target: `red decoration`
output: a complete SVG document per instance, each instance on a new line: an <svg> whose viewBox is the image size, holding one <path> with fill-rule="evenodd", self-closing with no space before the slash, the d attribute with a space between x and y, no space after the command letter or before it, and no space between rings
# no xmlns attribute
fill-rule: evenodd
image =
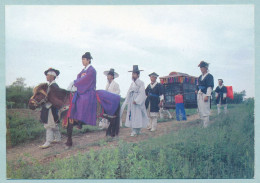
<svg viewBox="0 0 260 183"><path fill-rule="evenodd" d="M233 90L232 86L226 86L227 90L227 97L233 100L234 99Z"/></svg>

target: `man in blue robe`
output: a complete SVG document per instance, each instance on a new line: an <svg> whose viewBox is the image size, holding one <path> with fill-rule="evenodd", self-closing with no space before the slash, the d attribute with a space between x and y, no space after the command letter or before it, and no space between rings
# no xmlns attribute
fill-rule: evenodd
<svg viewBox="0 0 260 183"><path fill-rule="evenodd" d="M214 85L214 79L213 77L208 71L209 64L207 62L203 61L201 61L199 65L202 75L200 75L198 79L198 83L196 91L197 97L198 110L199 114L200 117L203 122L203 127L205 128L208 126L209 122L210 111L211 95Z"/></svg>
<svg viewBox="0 0 260 183"><path fill-rule="evenodd" d="M145 90L146 95L147 97L145 103L149 119L149 123L147 129L152 131L156 131L157 125L157 121L159 114L160 106L161 108L164 100L164 95L163 88L162 84L158 83L156 80L159 75L154 72L150 74L149 75L151 82L147 87Z"/></svg>
<svg viewBox="0 0 260 183"><path fill-rule="evenodd" d="M224 106L224 112L226 115L227 111L227 88L223 85L223 81L222 79L218 79L218 85L215 90L216 103L217 103L218 114L222 113L221 112L221 106Z"/></svg>

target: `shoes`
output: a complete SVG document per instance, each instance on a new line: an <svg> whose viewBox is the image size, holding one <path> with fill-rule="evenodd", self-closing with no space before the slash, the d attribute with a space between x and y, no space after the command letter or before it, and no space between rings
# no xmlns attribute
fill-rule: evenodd
<svg viewBox="0 0 260 183"><path fill-rule="evenodd" d="M137 135L135 132L131 132L130 136L133 137Z"/></svg>
<svg viewBox="0 0 260 183"><path fill-rule="evenodd" d="M54 140L51 142L52 144L59 143L62 141L60 140L54 139L56 140Z"/></svg>
<svg viewBox="0 0 260 183"><path fill-rule="evenodd" d="M51 144L46 142L46 143L40 146L39 147L39 148L44 149L45 149L52 146L51 145Z"/></svg>
<svg viewBox="0 0 260 183"><path fill-rule="evenodd" d="M82 129L82 123L79 123L77 126L78 129Z"/></svg>
<svg viewBox="0 0 260 183"><path fill-rule="evenodd" d="M151 130L151 127L149 126L148 125L147 130Z"/></svg>
<svg viewBox="0 0 260 183"><path fill-rule="evenodd" d="M149 131L153 132L156 131L156 130L157 129L153 128Z"/></svg>

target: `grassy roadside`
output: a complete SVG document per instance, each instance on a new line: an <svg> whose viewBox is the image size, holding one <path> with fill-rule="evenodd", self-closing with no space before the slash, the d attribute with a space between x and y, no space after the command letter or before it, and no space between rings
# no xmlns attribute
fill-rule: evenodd
<svg viewBox="0 0 260 183"><path fill-rule="evenodd" d="M7 177L15 179L62 179L71 178L94 179L119 178L123 179L128 178L222 178L253 178L254 174L254 105L252 101L249 103L241 104L230 107L228 115L213 116L214 123L205 129L199 126L195 126L191 128L182 129L179 131L138 143L128 143L120 141L119 146L114 148L104 148L98 151L90 151L89 153L81 154L65 159L58 159L46 165L41 165L37 160L33 160L33 166L28 164L25 160L21 159L14 163L8 161L7 173ZM20 167L13 171L16 165Z"/></svg>

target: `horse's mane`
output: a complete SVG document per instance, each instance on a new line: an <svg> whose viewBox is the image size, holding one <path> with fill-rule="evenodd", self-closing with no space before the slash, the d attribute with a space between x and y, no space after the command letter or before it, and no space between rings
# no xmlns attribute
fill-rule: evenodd
<svg viewBox="0 0 260 183"><path fill-rule="evenodd" d="M63 99L65 96L69 96L70 95L70 91L60 88L52 88L52 90L51 90L58 99L63 100ZM48 84L46 83L42 83L40 84L33 89L33 93L35 94L36 93L40 90L42 89L42 90L46 91L48 87Z"/></svg>
<svg viewBox="0 0 260 183"><path fill-rule="evenodd" d="M33 93L35 94L39 89L43 89L48 87L48 84L46 83L42 83L40 84L33 89Z"/></svg>
<svg viewBox="0 0 260 183"><path fill-rule="evenodd" d="M59 92L60 94L55 96L58 97L56 98L63 99L64 96L69 96L70 95L70 91L64 90L66 89L58 88L60 89L53 91L55 92ZM63 95L60 95L61 94Z"/></svg>

